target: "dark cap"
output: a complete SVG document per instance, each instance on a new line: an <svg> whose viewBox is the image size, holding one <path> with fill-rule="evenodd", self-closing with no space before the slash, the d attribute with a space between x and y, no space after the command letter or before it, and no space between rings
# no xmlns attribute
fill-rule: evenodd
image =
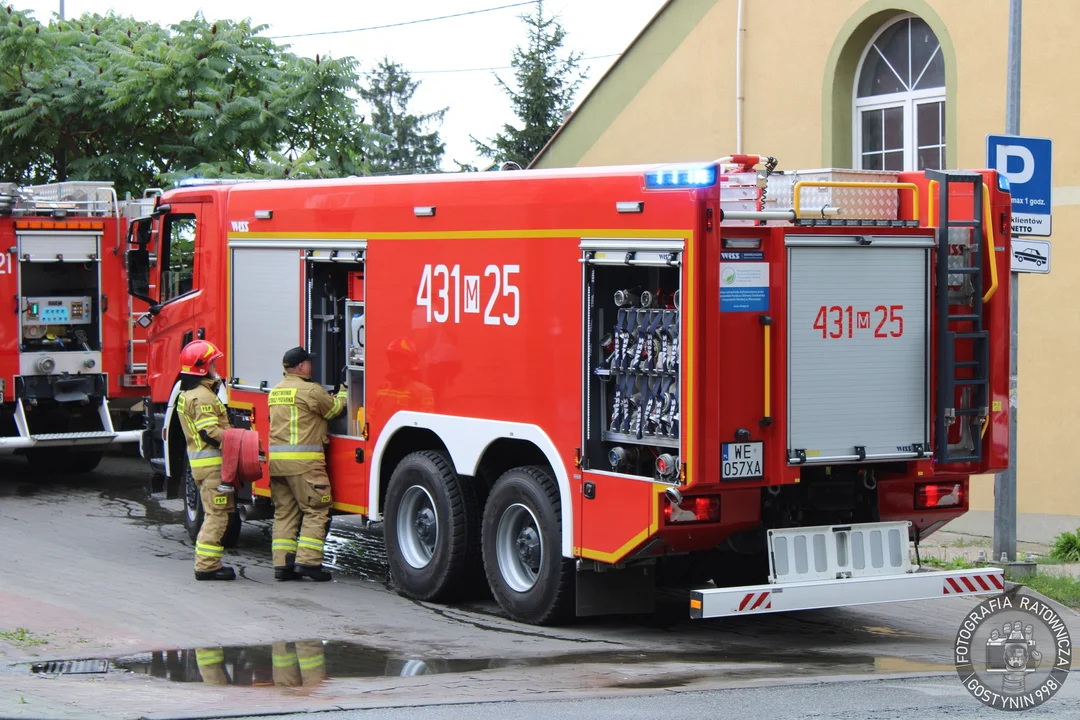
<svg viewBox="0 0 1080 720"><path fill-rule="evenodd" d="M287 368L296 366L305 361L314 357L314 355L310 353L302 347L294 347L285 353L282 360L283 366Z"/></svg>

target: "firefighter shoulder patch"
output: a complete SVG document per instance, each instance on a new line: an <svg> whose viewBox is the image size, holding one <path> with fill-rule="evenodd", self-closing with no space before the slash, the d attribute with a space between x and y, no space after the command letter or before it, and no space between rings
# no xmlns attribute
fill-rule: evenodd
<svg viewBox="0 0 1080 720"><path fill-rule="evenodd" d="M211 405L200 405L200 412L205 413L215 413L215 408Z"/></svg>

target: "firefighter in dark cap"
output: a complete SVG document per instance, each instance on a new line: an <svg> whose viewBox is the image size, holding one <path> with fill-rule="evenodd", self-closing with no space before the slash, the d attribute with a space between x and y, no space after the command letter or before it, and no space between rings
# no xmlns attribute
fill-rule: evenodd
<svg viewBox="0 0 1080 720"><path fill-rule="evenodd" d="M331 573L322 567L325 536L329 526L332 497L326 466L324 450L327 439L327 422L347 409L347 389L343 384L337 395L332 395L312 379L312 354L300 346L286 351L283 358L284 378L269 394L269 451L271 496L275 507L272 546L275 577L280 580L308 578L318 581L332 580Z"/></svg>

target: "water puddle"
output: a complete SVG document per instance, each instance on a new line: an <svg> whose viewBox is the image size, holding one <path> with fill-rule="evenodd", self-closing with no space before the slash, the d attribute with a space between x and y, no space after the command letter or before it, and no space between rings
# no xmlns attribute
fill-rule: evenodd
<svg viewBox="0 0 1080 720"><path fill-rule="evenodd" d="M172 682L248 686L293 686L308 685L330 679L397 677L455 673L474 673L510 667L575 666L581 673L586 665L650 666L650 674L630 681L635 687L674 687L688 683L692 678L721 673L728 678L772 675L803 676L907 671L949 671L951 667L917 663L892 662L893 658L808 652L728 651L682 653L676 652L590 652L539 657L443 659L417 657L346 641L314 639L258 645L163 650L102 659L81 659L33 663L7 667L47 675L129 673L151 676Z"/></svg>
<svg viewBox="0 0 1080 720"><path fill-rule="evenodd" d="M325 541L324 566L364 579L385 584L389 577L389 572L381 530L362 528L341 518L335 517Z"/></svg>

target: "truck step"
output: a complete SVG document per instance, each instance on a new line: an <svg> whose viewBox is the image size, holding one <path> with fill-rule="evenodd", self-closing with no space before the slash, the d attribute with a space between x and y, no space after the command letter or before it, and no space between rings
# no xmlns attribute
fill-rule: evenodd
<svg viewBox="0 0 1080 720"><path fill-rule="evenodd" d="M117 437L117 433L105 431L96 431L92 432L57 433L33 435L29 438L37 445L49 445L53 444L72 445L84 444L88 445L109 443Z"/></svg>

